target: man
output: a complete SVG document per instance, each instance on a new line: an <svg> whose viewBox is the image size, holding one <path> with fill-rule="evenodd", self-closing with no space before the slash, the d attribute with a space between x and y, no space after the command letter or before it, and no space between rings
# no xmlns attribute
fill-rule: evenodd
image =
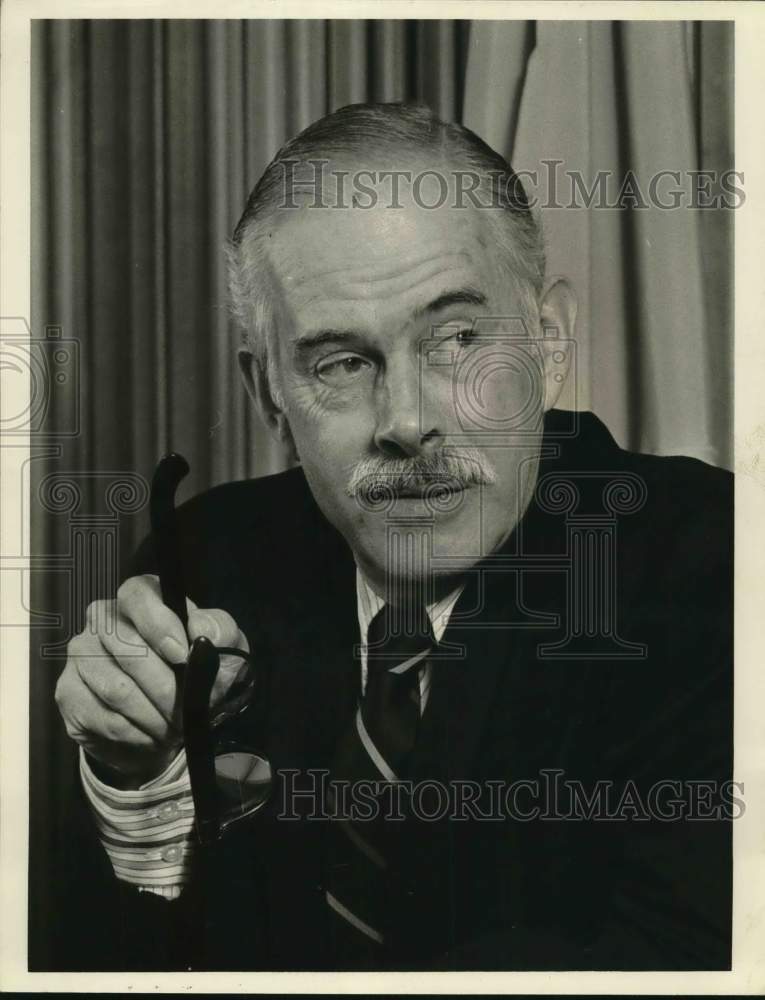
<svg viewBox="0 0 765 1000"><path fill-rule="evenodd" d="M69 734L80 746L80 797L75 829L62 839L62 966L69 968L402 969L725 968L729 962L731 770L731 487L729 475L690 459L663 459L622 452L596 417L553 410L570 360L576 305L566 281L545 278L541 236L518 182L506 162L468 131L416 107L356 104L317 122L280 151L251 195L229 252L232 296L245 336L239 355L245 384L264 420L300 459L300 468L276 477L217 487L180 511L181 569L190 600L187 631L160 598L152 545L144 545L116 598L90 606L88 628L73 641L56 697ZM258 675L251 707L222 727L267 756L274 778L270 800L213 847L196 844L175 671L197 637L251 651ZM212 700L224 710L237 661L225 657Z"/></svg>

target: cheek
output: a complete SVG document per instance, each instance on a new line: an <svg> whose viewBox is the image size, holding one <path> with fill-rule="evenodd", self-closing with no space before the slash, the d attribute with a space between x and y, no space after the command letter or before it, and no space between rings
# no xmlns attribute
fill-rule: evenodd
<svg viewBox="0 0 765 1000"><path fill-rule="evenodd" d="M544 385L539 366L533 354L525 348L499 342L463 358L453 376L453 387L455 406L460 422L465 430L476 432L510 432L514 430L530 430L543 412Z"/></svg>
<svg viewBox="0 0 765 1000"><path fill-rule="evenodd" d="M358 462L369 454L373 435L373 426L361 411L353 414L331 410L314 401L308 406L290 406L288 413L290 428L304 471L314 494L326 513L352 503L344 492L350 476Z"/></svg>
<svg viewBox="0 0 765 1000"><path fill-rule="evenodd" d="M358 460L360 456L359 442L355 438L353 425L348 420L328 420L317 415L312 419L295 421L290 423L302 464L313 471L313 475L329 482L334 482L341 470L350 469Z"/></svg>
<svg viewBox="0 0 765 1000"><path fill-rule="evenodd" d="M303 449L308 457L321 455L321 460L342 460L342 453L349 448L353 450L364 436L372 433L372 409L369 394L358 387L351 391L340 391L319 383L306 384L297 379L286 387L285 398L287 417L296 443L303 442Z"/></svg>

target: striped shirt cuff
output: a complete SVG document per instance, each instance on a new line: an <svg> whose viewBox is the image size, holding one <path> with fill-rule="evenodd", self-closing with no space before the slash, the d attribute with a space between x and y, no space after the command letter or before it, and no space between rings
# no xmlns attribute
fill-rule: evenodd
<svg viewBox="0 0 765 1000"><path fill-rule="evenodd" d="M184 885L189 879L193 847L192 838L194 815L185 751L181 750L174 760L162 774L135 790L118 790L100 781L90 768L85 752L80 748L80 775L85 793L93 811L102 844L108 855L117 878L135 886L141 891L148 891L170 900L178 898Z"/></svg>

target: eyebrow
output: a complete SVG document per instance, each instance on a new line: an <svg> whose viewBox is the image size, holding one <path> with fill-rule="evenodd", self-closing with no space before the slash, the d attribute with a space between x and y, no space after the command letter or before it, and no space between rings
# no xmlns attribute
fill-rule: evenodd
<svg viewBox="0 0 765 1000"><path fill-rule="evenodd" d="M425 306L418 306L412 312L412 318L417 319L429 313L441 311L451 306L463 304L482 306L488 301L483 293L472 287L460 288L442 293ZM359 331L354 329L338 329L328 328L313 332L309 332L298 337L294 344L294 349L297 355L304 355L317 347L327 343L340 344L357 342L361 335Z"/></svg>
<svg viewBox="0 0 765 1000"><path fill-rule="evenodd" d="M413 317L418 318L427 313L439 311L454 305L465 304L482 306L486 304L486 297L483 293L472 287L466 287L456 290L448 291L440 295L426 306L416 308L413 312Z"/></svg>
<svg viewBox="0 0 765 1000"><path fill-rule="evenodd" d="M360 335L358 331L351 329L346 330L332 329L324 329L319 331L307 333L297 338L294 344L294 351L299 356L304 356L316 348L326 343L340 344L358 341Z"/></svg>

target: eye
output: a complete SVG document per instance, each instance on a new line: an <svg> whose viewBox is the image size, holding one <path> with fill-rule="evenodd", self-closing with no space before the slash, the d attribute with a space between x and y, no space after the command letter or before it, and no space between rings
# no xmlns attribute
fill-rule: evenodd
<svg viewBox="0 0 765 1000"><path fill-rule="evenodd" d="M372 366L369 361L358 355L352 354L336 355L324 359L316 365L315 371L319 379L328 385L343 386L350 384L365 374Z"/></svg>
<svg viewBox="0 0 765 1000"><path fill-rule="evenodd" d="M458 344L465 346L471 344L476 340L476 336L473 327L467 327L457 331L455 338Z"/></svg>

